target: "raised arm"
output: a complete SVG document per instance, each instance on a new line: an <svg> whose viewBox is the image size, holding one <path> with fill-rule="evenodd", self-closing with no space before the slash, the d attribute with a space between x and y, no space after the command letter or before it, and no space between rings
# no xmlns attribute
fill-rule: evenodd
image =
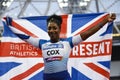
<svg viewBox="0 0 120 80"><path fill-rule="evenodd" d="M84 32L80 34L80 35L83 41L84 40L85 40L89 37L95 33L101 28L108 22L111 22L115 20L116 18L116 14L113 13L108 15L103 19L105 20L100 21L102 22L96 25Z"/></svg>
<svg viewBox="0 0 120 80"><path fill-rule="evenodd" d="M14 33L19 37L19 38L27 42L36 47L40 48L39 44L40 45L39 43L40 39L38 38L33 37L23 34ZM13 32L15 32L14 30Z"/></svg>
<svg viewBox="0 0 120 80"><path fill-rule="evenodd" d="M6 23L10 29L11 29L13 33L19 37L21 39L29 43L34 46L39 48L39 43L40 39L35 37L33 37L15 28L13 24L12 26L12 18L8 17L6 17Z"/></svg>

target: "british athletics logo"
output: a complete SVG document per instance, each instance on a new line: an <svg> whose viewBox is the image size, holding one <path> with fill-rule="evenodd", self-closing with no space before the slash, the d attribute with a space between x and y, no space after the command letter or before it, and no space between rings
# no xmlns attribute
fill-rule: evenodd
<svg viewBox="0 0 120 80"><path fill-rule="evenodd" d="M103 28L102 28L96 33L80 44L74 47L72 51L71 52L70 58L68 62L68 69L70 74L72 78L72 80L109 80L110 74L110 67L112 44L112 30L113 24L111 23L106 23ZM0 80L42 80L42 75L44 67L41 51L40 49L36 48L20 39L13 33L12 32L6 24L5 19L4 17L2 20L3 21L4 29L2 40L0 46ZM99 13L95 14L79 14L65 15L61 15L63 19L61 33L60 37L63 38L72 36L83 32L97 24L101 21L106 17L107 13ZM48 35L47 37L46 25L47 27L46 22L47 16L39 16L35 17L27 17L19 19L13 19L12 23L15 29L30 35L31 36L37 37L41 39L49 39Z"/></svg>

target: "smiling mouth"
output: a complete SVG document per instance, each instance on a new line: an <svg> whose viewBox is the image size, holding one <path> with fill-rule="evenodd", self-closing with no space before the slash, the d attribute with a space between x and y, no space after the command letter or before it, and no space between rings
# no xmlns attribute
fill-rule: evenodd
<svg viewBox="0 0 120 80"><path fill-rule="evenodd" d="M57 38L56 37L56 35L52 33L49 34L49 35L51 39Z"/></svg>
<svg viewBox="0 0 120 80"><path fill-rule="evenodd" d="M55 36L55 33L50 33L49 35L51 36Z"/></svg>

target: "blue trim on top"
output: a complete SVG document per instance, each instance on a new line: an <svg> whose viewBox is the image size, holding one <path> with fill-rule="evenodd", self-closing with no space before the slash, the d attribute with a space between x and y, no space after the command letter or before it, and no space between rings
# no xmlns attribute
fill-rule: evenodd
<svg viewBox="0 0 120 80"><path fill-rule="evenodd" d="M60 39L62 41L68 41L70 45L71 48L75 47L74 46L72 42L72 37L68 37L70 38Z"/></svg>
<svg viewBox="0 0 120 80"><path fill-rule="evenodd" d="M41 49L42 48L42 44L47 43L45 42L49 42L49 41L42 39L40 39L39 42L39 48Z"/></svg>

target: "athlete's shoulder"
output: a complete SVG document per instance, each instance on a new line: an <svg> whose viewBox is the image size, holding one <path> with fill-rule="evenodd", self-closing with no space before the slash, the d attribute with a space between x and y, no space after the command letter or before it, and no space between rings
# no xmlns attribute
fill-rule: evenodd
<svg viewBox="0 0 120 80"><path fill-rule="evenodd" d="M72 40L72 37L67 37L69 38L63 38L59 39L62 41L68 41L68 42Z"/></svg>
<svg viewBox="0 0 120 80"><path fill-rule="evenodd" d="M70 43L68 44L72 47L71 48L73 47L72 38L73 37L68 37L70 38L65 38L59 39L62 41L66 43Z"/></svg>
<svg viewBox="0 0 120 80"><path fill-rule="evenodd" d="M39 45L40 49L42 45L48 43L46 42L50 42L50 40L40 39L39 42L40 47Z"/></svg>
<svg viewBox="0 0 120 80"><path fill-rule="evenodd" d="M40 44L44 44L48 42L50 42L50 40L40 39Z"/></svg>

